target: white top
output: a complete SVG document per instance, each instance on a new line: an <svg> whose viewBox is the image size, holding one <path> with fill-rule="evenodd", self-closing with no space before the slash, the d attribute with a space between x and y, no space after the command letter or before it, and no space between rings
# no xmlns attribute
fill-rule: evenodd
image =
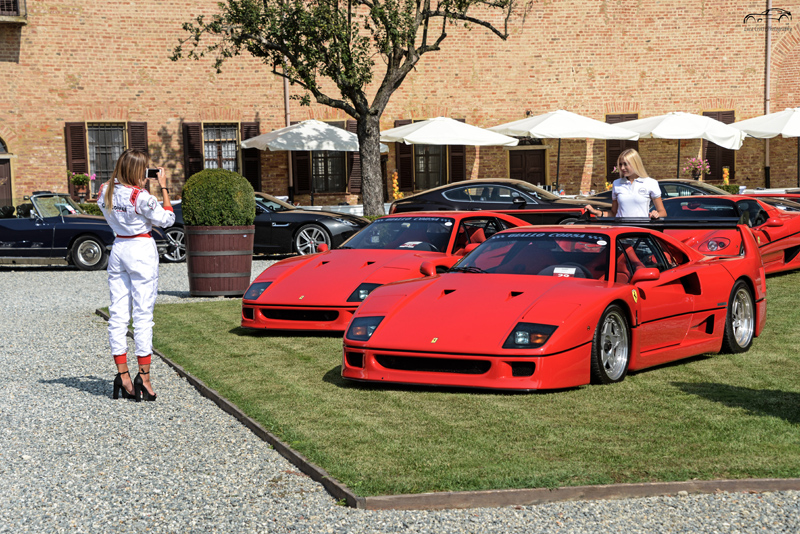
<svg viewBox="0 0 800 534"><path fill-rule="evenodd" d="M105 203L105 191L107 184L102 185L98 194L98 205L107 221L117 236L134 236L149 233L153 225L165 228L171 226L175 220L174 212L165 210L153 195L143 189L123 185L115 181L113 200L113 209L108 209Z"/></svg>
<svg viewBox="0 0 800 534"><path fill-rule="evenodd" d="M628 217L645 218L649 217L649 208L651 199L661 197L661 192L658 183L655 179L648 177L638 177L632 182L626 178L622 177L617 179L613 182L612 193L612 199L618 201L618 210L615 217Z"/></svg>

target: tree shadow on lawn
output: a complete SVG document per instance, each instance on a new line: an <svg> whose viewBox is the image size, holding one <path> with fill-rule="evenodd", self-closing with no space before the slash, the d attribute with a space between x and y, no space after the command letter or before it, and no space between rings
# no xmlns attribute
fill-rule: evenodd
<svg viewBox="0 0 800 534"><path fill-rule="evenodd" d="M454 386L423 385L402 383L387 383L346 379L341 376L341 365L337 365L326 373L323 377L323 381L340 388L347 389L367 389L373 391L397 391L420 392L434 392L460 394L520 395L534 394L541 395L554 394L560 392L581 389L583 386L553 390L520 390L477 388L473 388Z"/></svg>
<svg viewBox="0 0 800 534"><path fill-rule="evenodd" d="M783 419L792 424L800 424L800 393L775 390L745 388L726 384L703 382L699 383L673 382L672 384L687 393L719 403L729 407L744 409L753 415L764 415Z"/></svg>

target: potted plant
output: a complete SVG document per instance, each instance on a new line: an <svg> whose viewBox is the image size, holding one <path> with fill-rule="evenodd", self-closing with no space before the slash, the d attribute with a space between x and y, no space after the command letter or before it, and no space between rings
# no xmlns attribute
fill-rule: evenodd
<svg viewBox="0 0 800 534"><path fill-rule="evenodd" d="M250 283L252 262L255 209L254 190L248 181L238 173L221 169L206 169L190 177L183 188L182 206L186 237L186 254L191 296L243 296Z"/></svg>
<svg viewBox="0 0 800 534"><path fill-rule="evenodd" d="M87 193L88 185L91 180L95 180L96 176L95 174L90 176L84 173L76 173L68 171L68 179L74 187L75 192L80 198L82 202L85 198Z"/></svg>
<svg viewBox="0 0 800 534"><path fill-rule="evenodd" d="M710 168L707 160L695 157L686 159L686 164L682 169L682 175L691 175L692 178L696 180L702 180L702 175L710 173Z"/></svg>

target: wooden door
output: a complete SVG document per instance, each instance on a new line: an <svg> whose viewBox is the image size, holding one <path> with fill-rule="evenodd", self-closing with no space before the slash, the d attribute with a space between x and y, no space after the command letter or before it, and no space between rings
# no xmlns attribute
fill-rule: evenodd
<svg viewBox="0 0 800 534"><path fill-rule="evenodd" d="M513 150L509 152L510 178L526 181L534 185L542 185L546 184L546 178L545 165L546 159L544 150Z"/></svg>

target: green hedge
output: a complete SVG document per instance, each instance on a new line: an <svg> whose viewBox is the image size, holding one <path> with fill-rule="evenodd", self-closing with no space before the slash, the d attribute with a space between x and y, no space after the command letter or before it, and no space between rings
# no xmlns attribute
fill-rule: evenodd
<svg viewBox="0 0 800 534"><path fill-rule="evenodd" d="M87 214L92 215L96 215L103 216L102 212L97 204L92 202L88 202L83 204L80 204L80 206Z"/></svg>
<svg viewBox="0 0 800 534"><path fill-rule="evenodd" d="M729 185L718 185L718 187L732 194L738 194L739 190L739 185L731 184Z"/></svg>
<svg viewBox="0 0 800 534"><path fill-rule="evenodd" d="M206 169L191 176L187 181L183 189L182 204L184 223L190 226L244 226L253 224L255 216L255 200L253 188L245 178L237 173L221 169Z"/></svg>

